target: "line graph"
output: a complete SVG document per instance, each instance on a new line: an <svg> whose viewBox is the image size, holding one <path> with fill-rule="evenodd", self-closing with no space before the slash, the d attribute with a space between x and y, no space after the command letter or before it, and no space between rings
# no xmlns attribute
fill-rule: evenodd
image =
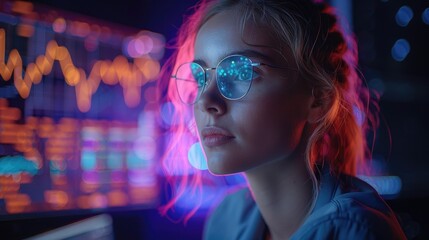
<svg viewBox="0 0 429 240"><path fill-rule="evenodd" d="M34 62L27 64L25 72L21 55L17 49L13 49L10 51L6 62L6 33L4 29L0 29L0 76L4 81L8 81L12 80L20 96L25 99L29 97L32 86L43 81L43 77L51 73L55 61L58 61L65 82L70 86L75 88L76 98L78 109L82 112L86 112L90 110L92 97L97 90L101 82L108 85L114 85L119 84L123 89L124 98L125 102L128 107L135 107L140 103L141 97L141 89L147 82L155 80L158 76L160 69L160 62L149 57L135 58L131 63L124 55L118 55L112 60L95 60L88 75L84 69L78 67L73 63L73 59L68 49L64 46L60 46L55 40L51 40L47 43L45 53L36 57Z"/></svg>

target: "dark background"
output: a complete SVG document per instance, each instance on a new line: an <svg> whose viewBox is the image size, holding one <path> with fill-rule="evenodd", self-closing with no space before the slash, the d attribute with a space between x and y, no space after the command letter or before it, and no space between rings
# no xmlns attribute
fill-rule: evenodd
<svg viewBox="0 0 429 240"><path fill-rule="evenodd" d="M356 34L360 50L360 66L368 84L381 92L380 105L381 124L378 132L373 156L388 164L388 174L399 176L402 180L402 193L395 199L389 200L392 206L406 226L406 230L412 236L414 232L417 240L428 238L428 212L427 201L429 197L429 184L428 173L429 163L426 152L429 147L428 107L429 85L429 62L426 58L429 54L429 26L422 22L421 14L429 5L428 1L414 0L410 1L366 0L352 1L352 26ZM138 29L146 29L163 34L169 43L174 38L186 12L196 1L158 0L89 1L77 0L56 1L52 0L37 0L36 2L47 6L85 15ZM174 224L159 216L155 210L112 212L115 226L118 236L130 236L126 239L141 239L145 237L152 239L165 239L168 234L171 239L189 239L200 236L204 218L200 216L193 218L185 228L182 224ZM13 233L22 232L24 228L33 233L62 225L96 213L74 214L70 213L62 216L60 222L56 216L43 216L43 230L40 224L33 225L35 218L19 219L1 223L2 228L12 229ZM398 38L404 38L409 41L411 48L409 55L401 62L395 61L391 55L392 46ZM398 26L395 21L395 13L404 3L413 9L414 16L406 28ZM172 52L167 50L167 56Z"/></svg>

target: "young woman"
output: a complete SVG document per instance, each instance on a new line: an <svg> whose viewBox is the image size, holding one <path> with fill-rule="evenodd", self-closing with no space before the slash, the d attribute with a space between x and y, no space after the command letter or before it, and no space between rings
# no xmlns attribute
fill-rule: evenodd
<svg viewBox="0 0 429 240"><path fill-rule="evenodd" d="M195 136L200 142L205 154L209 171L216 175L244 173L249 187L227 196L209 217L204 233L206 239L406 239L394 214L373 188L355 177L359 165L369 156L366 144L366 132L369 127L375 128L377 120L369 112L370 101L369 92L356 72L356 54L353 41L347 38L341 30L335 16L327 5L306 0L220 0L200 2L182 27L178 39L178 50L167 64L171 67L171 71L165 70L170 77L164 92L167 100L175 105L171 131L177 136L171 141L167 152L178 156L185 155L191 143L183 135ZM181 186L199 183L199 174L194 172L193 179L184 178ZM171 170L173 164L186 164L179 161L180 157L164 165Z"/></svg>

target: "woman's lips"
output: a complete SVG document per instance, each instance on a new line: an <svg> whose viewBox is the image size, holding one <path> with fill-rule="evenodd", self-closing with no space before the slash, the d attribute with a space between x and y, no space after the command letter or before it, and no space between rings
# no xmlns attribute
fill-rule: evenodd
<svg viewBox="0 0 429 240"><path fill-rule="evenodd" d="M206 127L202 129L201 134L202 141L205 147L214 147L222 145L227 143L234 139L235 137L226 130L225 129L213 126L209 126L211 127Z"/></svg>

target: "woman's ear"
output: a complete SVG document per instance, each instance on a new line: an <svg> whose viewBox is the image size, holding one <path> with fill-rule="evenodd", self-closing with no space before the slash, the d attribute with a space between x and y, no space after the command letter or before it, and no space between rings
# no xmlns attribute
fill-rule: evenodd
<svg viewBox="0 0 429 240"><path fill-rule="evenodd" d="M328 110L331 101L327 92L319 88L313 88L312 91L312 98L313 98L308 118L308 122L314 124L312 123L316 123L321 120Z"/></svg>

